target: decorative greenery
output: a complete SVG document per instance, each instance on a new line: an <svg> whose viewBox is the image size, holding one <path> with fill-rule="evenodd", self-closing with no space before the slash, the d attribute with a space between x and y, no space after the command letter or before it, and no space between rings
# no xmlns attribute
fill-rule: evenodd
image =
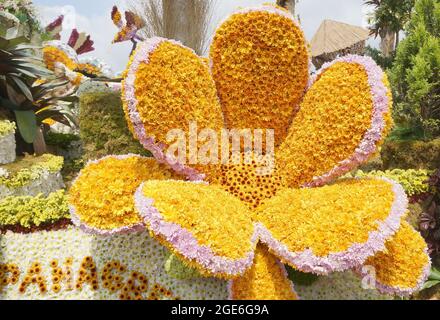
<svg viewBox="0 0 440 320"><path fill-rule="evenodd" d="M128 128L124 115L120 94L116 92L110 93L91 93L87 92L80 96L80 114L79 118L80 126L80 135L83 142L84 156L85 159L97 159L110 154L126 154L131 153L145 155L149 156L151 154L143 148L133 137Z"/></svg>
<svg viewBox="0 0 440 320"><path fill-rule="evenodd" d="M60 171L63 165L63 159L62 157L46 154L38 157L30 156L26 156L19 161L14 162L14 163L2 166L8 173L8 177L0 176L0 185L4 185L9 188L16 188L25 185L30 181L38 179L46 172L54 173Z"/></svg>
<svg viewBox="0 0 440 320"><path fill-rule="evenodd" d="M368 45L367 45L365 49L365 54L368 56L372 57L376 62L379 65L384 69L388 69L391 68L393 62L395 58L395 57L394 53L387 57L378 49L375 48Z"/></svg>
<svg viewBox="0 0 440 320"><path fill-rule="evenodd" d="M427 282L424 285L424 289L432 288L433 287L439 284L440 284L440 270L434 267L431 269L431 273L429 277Z"/></svg>
<svg viewBox="0 0 440 320"><path fill-rule="evenodd" d="M440 2L433 0L418 0L415 5L415 10L407 27L406 37L400 44L397 50L396 59L390 74L390 78L393 85L395 100L395 109L394 116L397 123L408 130L407 135L411 133L418 135L422 134L424 138L440 136L440 15Z"/></svg>
<svg viewBox="0 0 440 320"><path fill-rule="evenodd" d="M286 269L288 273L289 279L295 284L303 286L307 286L311 285L319 279L319 276L316 275L311 273L305 273L294 269L287 265L286 264Z"/></svg>
<svg viewBox="0 0 440 320"><path fill-rule="evenodd" d="M406 192L409 196L413 196L419 194L425 193L429 191L429 185L427 182L429 178L430 172L427 170L419 169L421 170L410 169L406 170L398 169L393 170L364 172L359 169L353 176L360 177L386 177L398 182L402 185Z"/></svg>
<svg viewBox="0 0 440 320"><path fill-rule="evenodd" d="M423 205L424 211L421 216L420 229L428 244L429 249L432 257L437 266L440 266L440 169L433 174L429 180L429 184L433 190L433 194L427 199Z"/></svg>
<svg viewBox="0 0 440 320"><path fill-rule="evenodd" d="M46 134L45 139L47 144L59 147L63 149L68 149L70 146L72 142L79 141L80 139L79 135L74 134L70 134L60 133L50 131Z"/></svg>
<svg viewBox="0 0 440 320"><path fill-rule="evenodd" d="M5 136L9 134L14 132L16 128L15 123L7 120L0 120L0 138Z"/></svg>
<svg viewBox="0 0 440 320"><path fill-rule="evenodd" d="M196 269L186 265L183 261L173 254L171 254L167 260L165 264L165 271L171 276L176 279L183 280L198 278L202 277L200 273Z"/></svg>
<svg viewBox="0 0 440 320"><path fill-rule="evenodd" d="M440 167L440 139L436 139L428 142L422 141L387 141L383 146L381 152L381 156L383 163L383 169L389 169L399 168L402 169L427 169L434 170Z"/></svg>
<svg viewBox="0 0 440 320"><path fill-rule="evenodd" d="M64 218L68 218L69 214L67 198L63 190L59 190L59 191L52 193L46 198L41 195L34 197L25 196L17 197L8 197L0 201L0 226L8 226L19 225L28 228L32 226L38 226L44 223L52 223Z"/></svg>
<svg viewBox="0 0 440 320"><path fill-rule="evenodd" d="M36 137L38 126L45 120L49 118L60 122L67 125L75 125L75 118L72 112L72 104L77 99L68 92L61 95L54 94L56 90L64 87L67 83L54 80L48 81L43 79L54 79L55 75L42 66L42 59L38 58L33 49L39 49L39 47L31 46L28 39L23 36L16 36L11 38L0 37L0 101L2 108L8 112L8 116L16 121L19 131L25 142L29 143L33 143Z"/></svg>

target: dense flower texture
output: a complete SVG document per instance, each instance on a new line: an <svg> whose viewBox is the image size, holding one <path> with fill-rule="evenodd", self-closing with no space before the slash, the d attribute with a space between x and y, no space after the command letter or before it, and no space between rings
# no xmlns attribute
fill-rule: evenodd
<svg viewBox="0 0 440 320"><path fill-rule="evenodd" d="M313 80L308 80L308 51L302 31L288 12L275 6L265 5L257 8L242 9L231 16L220 26L214 38L210 56L211 76L204 61L189 49L171 40L153 38L139 44L130 60L123 85L124 107L131 131L159 162L170 166L160 168L160 176L132 163L132 158L114 160L117 166L113 168L104 163L94 163L86 167L74 185L70 204L77 225L86 230L106 234L125 232L144 225L152 235L190 266L195 267L203 275L230 279L229 296L233 299L294 299L298 297L287 277L283 263L302 271L325 275L335 271L364 270L363 265L370 264L376 268L377 288L386 293L404 295L417 291L427 277L430 263L422 237L401 220L407 209L407 200L403 187L387 178L360 178L336 180L373 156L391 127L391 93L385 74L370 58L355 56L343 57L323 68ZM226 127L275 129L277 169L271 175L259 176L255 175L255 163L238 165L219 165L217 170L178 163L164 154L166 131L171 128L187 129L190 121L201 123L200 127L218 129ZM167 171L175 170L192 182L168 178ZM122 207L131 218L126 221L120 219ZM136 190L135 183L144 181Z"/></svg>
<svg viewBox="0 0 440 320"><path fill-rule="evenodd" d="M95 77L104 76L108 74L107 70L103 70L107 67L96 59L80 58L79 56L83 54L94 50L93 43L89 36L84 33L80 33L75 29L73 29L67 43L59 40L64 16L60 16L53 22L46 27L56 40L47 41L43 43L43 60L47 68L62 74L70 80L72 86L78 87L83 82L89 79L89 77Z"/></svg>

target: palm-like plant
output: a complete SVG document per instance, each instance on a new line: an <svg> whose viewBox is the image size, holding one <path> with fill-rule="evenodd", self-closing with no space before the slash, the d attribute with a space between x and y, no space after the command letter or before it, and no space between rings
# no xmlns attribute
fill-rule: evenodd
<svg viewBox="0 0 440 320"><path fill-rule="evenodd" d="M363 2L365 5L374 7L374 11L369 18L370 22L370 27L371 33L375 36L381 36L381 49L385 57L389 57L396 48L399 41L399 32L403 30L405 25L410 19L412 9L414 6L415 0L368 0Z"/></svg>
<svg viewBox="0 0 440 320"><path fill-rule="evenodd" d="M38 58L33 50L40 48L28 44L28 39L22 36L17 36L8 39L0 36L0 109L16 121L21 136L26 143L33 143L39 132L38 128L45 119L49 118L67 125L75 125L75 119L71 110L75 98L70 91L63 95L54 95L53 93L65 86L67 82L61 82L56 80L48 81L41 81L41 79L55 79L54 74L42 66L42 60Z"/></svg>

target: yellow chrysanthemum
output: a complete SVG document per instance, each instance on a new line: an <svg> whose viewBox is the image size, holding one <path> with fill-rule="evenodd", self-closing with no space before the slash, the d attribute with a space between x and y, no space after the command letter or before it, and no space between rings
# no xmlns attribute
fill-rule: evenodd
<svg viewBox="0 0 440 320"><path fill-rule="evenodd" d="M418 289L426 277L429 264L425 243L413 229L401 221L406 211L407 199L403 189L399 184L385 178L347 179L333 182L373 156L393 123L390 116L392 101L388 81L384 73L370 58L350 55L325 66L309 84L308 77L308 52L303 35L293 18L287 11L269 5L240 10L224 22L217 31L211 49L211 75L205 63L190 50L173 41L155 37L140 44L130 59L123 86L124 108L131 132L161 162L193 181L178 181L154 177L141 166L134 166L123 160L115 171L100 162L87 166L73 187L72 208L78 219L77 223L87 230L100 233L127 231L127 227L144 225L152 235L188 264L205 274L230 279L230 297L236 299L297 299L280 261L302 271L320 274L359 268L365 263L377 267L377 288L387 293L408 294ZM200 129L211 128L216 133L225 128L275 129L275 162L265 170L259 172L257 162L199 165L170 158L165 151L170 143L166 135L173 129L180 129L185 133L191 133L191 122L195 122ZM200 182L205 173L210 184ZM258 157L271 156L269 152Z"/></svg>
<svg viewBox="0 0 440 320"><path fill-rule="evenodd" d="M65 52L56 47L50 46L48 46L43 48L43 57L45 64L49 70L50 70L54 71L56 63L60 63L64 64L67 68L71 70L75 70L77 66L76 62L69 57Z"/></svg>

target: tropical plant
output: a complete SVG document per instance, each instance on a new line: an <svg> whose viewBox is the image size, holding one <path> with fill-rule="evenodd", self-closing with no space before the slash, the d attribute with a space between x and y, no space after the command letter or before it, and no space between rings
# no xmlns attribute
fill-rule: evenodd
<svg viewBox="0 0 440 320"><path fill-rule="evenodd" d="M399 33L403 30L405 25L409 20L414 3L415 0L368 0L363 3L368 6L373 6L374 10L369 19L371 33L376 36L380 36L381 40L381 51L385 57L390 57L397 46L399 42Z"/></svg>
<svg viewBox="0 0 440 320"><path fill-rule="evenodd" d="M23 139L28 143L33 143L37 135L39 126L46 120L50 119L68 126L76 126L77 124L73 110L73 103L77 101L77 97L68 92L63 95L54 95L53 92L65 87L68 81L50 81L31 86L28 88L31 99L12 89L8 92L8 100L4 101L4 106L14 113L18 128Z"/></svg>
<svg viewBox="0 0 440 320"><path fill-rule="evenodd" d="M390 73L390 77L393 87L395 102L394 118L400 127L408 129L416 134L422 133L424 138L431 138L440 135L440 22L440 2L433 0L418 0L415 5L415 9L407 28L406 37L400 44L397 50L395 61Z"/></svg>
<svg viewBox="0 0 440 320"><path fill-rule="evenodd" d="M365 48L365 55L369 56L374 59L376 63L386 70L392 67L393 62L395 58L395 54L393 53L389 56L388 57L384 56L384 55L381 50L375 48L369 45L368 44Z"/></svg>
<svg viewBox="0 0 440 320"><path fill-rule="evenodd" d="M131 0L130 5L131 11L135 13L142 18L145 22L146 27L138 33L143 37L148 38L155 36L160 36L166 38L175 39L180 41L185 45L193 49L201 56L206 50L208 42L208 30L215 0L151 0L135 1Z"/></svg>
<svg viewBox="0 0 440 320"><path fill-rule="evenodd" d="M25 143L33 143L39 132L38 127L45 119L50 118L56 121L69 125L75 124L75 120L71 111L71 105L75 98L69 92L63 95L59 96L53 94L57 89L61 88L67 83L54 80L41 81L41 79L55 79L54 74L42 66L42 61L36 54L35 50L39 49L39 47L29 45L29 40L23 36L16 36L9 39L0 36L0 108L3 114L16 121L19 132Z"/></svg>

